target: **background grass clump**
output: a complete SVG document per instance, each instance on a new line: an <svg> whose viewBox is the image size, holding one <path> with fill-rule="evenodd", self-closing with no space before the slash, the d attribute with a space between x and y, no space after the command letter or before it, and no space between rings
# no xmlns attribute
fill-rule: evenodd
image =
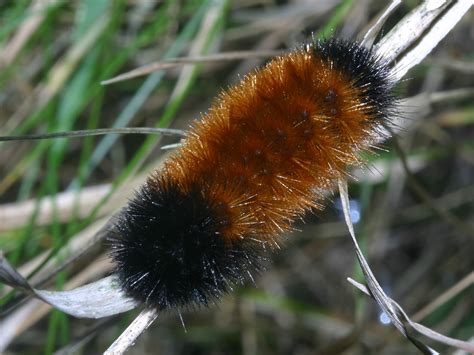
<svg viewBox="0 0 474 355"><path fill-rule="evenodd" d="M197 56L229 51L265 51L292 48L309 35L359 38L386 3L378 1L356 1L324 2L248 0L244 1L208 0L198 1L82 0L22 1L0 2L0 136L110 127L145 126L188 128L189 122L207 109L214 95L266 60L261 58L206 63L170 69L104 86L100 82L154 61L181 56ZM472 12L463 19L428 59L411 71L398 90L410 100L403 110L408 123L399 138L411 172L404 171L390 141L369 158L369 170L355 171L350 193L359 215L358 234L381 285L418 321L454 337L468 339L474 332L474 299L473 294L474 236L463 228L474 220L474 68ZM289 235L284 249L273 257L272 265L256 282L258 287L244 287L222 301L219 306L184 314L186 333L175 313L164 314L141 338L131 352L231 354L370 354L414 353L413 347L392 328L384 325L384 318L371 300L360 294L345 279L359 272L336 197L329 199L326 210L307 217L299 232ZM166 153L159 146L178 142L176 138L138 135L108 136L0 144L0 251L38 287L56 289L69 288L98 279L112 270L101 243L94 243L93 235ZM135 315L129 314L103 321L72 319L39 303L18 326L18 335L8 349L12 353L48 353L80 344L77 352L96 353L106 348ZM0 322L11 317L18 295L0 287ZM461 223L451 223L412 188L410 174L429 192L433 204ZM416 1L406 1L387 22L387 30L414 7ZM455 288L440 306L423 308L463 279L471 286Z"/></svg>

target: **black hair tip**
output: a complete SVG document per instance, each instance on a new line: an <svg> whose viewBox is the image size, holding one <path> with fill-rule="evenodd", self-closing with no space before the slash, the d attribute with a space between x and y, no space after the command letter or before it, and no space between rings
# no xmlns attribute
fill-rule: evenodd
<svg viewBox="0 0 474 355"><path fill-rule="evenodd" d="M384 59L379 57L370 49L357 42L336 38L331 38L326 40L316 40L311 45L313 49L315 56L328 63L335 69L343 73L352 81L352 85L360 90L360 99L372 108L370 113L372 117L386 123L388 119L397 111L397 101L393 93L393 87L395 83L392 78L390 66Z"/></svg>
<svg viewBox="0 0 474 355"><path fill-rule="evenodd" d="M122 288L130 297L157 309L167 309L178 307L207 306L215 302L224 294L231 291L236 284L241 284L254 272L260 271L264 260L263 249L249 238L227 241L219 233L220 221L211 201L207 201L197 187L186 193L181 192L179 188L160 179L152 184L146 183L117 217L113 235L109 238L111 255L116 264L116 272Z"/></svg>

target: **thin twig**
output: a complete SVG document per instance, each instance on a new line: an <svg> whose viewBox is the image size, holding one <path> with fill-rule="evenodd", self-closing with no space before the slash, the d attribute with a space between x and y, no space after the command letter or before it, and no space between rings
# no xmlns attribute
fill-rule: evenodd
<svg viewBox="0 0 474 355"><path fill-rule="evenodd" d="M154 309L147 308L142 311L126 329L111 345L104 353L104 355L115 355L124 354L135 342L138 337L157 319L158 315L158 311Z"/></svg>
<svg viewBox="0 0 474 355"><path fill-rule="evenodd" d="M347 182L340 180L338 183L345 220L355 249L356 255L368 286L361 284L349 278L348 281L365 293L373 298L389 318L395 327L421 351L425 354L437 354L439 353L414 337L411 333L413 330L430 338L439 342L468 351L474 352L474 344L456 339L448 337L422 325L411 320L401 306L395 301L386 295L384 291L375 277L358 244L351 219L347 185Z"/></svg>
<svg viewBox="0 0 474 355"><path fill-rule="evenodd" d="M398 61L393 70L398 80L405 76L408 71L423 60L451 30L460 20L471 7L474 3L474 0L463 0L461 1L449 1L452 5L433 26L431 26L427 33L424 33L418 44ZM432 0L424 2L429 5L437 2Z"/></svg>
<svg viewBox="0 0 474 355"><path fill-rule="evenodd" d="M386 7L373 26L371 26L364 36L361 42L362 45L370 48L375 40L383 25L384 25L390 14L392 14L395 9L401 4L401 0L392 0L388 6Z"/></svg>
<svg viewBox="0 0 474 355"><path fill-rule="evenodd" d="M119 75L115 77L101 82L102 85L106 85L146 75L161 70L171 69L179 66L206 63L230 61L253 58L268 58L283 54L283 51L271 51L240 51L224 52L208 55L201 55L189 57L181 57L158 61L142 66L125 73Z"/></svg>
<svg viewBox="0 0 474 355"><path fill-rule="evenodd" d="M182 130L176 129L145 127L123 127L121 128L109 128L95 129L71 131L29 135L13 136L0 136L0 141L37 140L63 138L73 138L104 135L113 134L151 134L186 137L186 132Z"/></svg>
<svg viewBox="0 0 474 355"><path fill-rule="evenodd" d="M444 292L429 304L420 310L411 317L415 320L419 320L423 319L430 314L436 309L469 287L474 284L474 271L471 271L468 275Z"/></svg>

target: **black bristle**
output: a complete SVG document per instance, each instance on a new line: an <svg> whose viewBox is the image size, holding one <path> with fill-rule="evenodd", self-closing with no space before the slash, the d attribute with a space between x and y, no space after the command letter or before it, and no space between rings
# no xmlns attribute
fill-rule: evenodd
<svg viewBox="0 0 474 355"><path fill-rule="evenodd" d="M383 59L376 56L372 50L361 45L360 43L336 38L332 38L327 40L317 40L312 44L315 56L330 64L335 70L345 73L355 87L360 89L360 99L373 109L368 113L381 121L385 121L392 116L396 101L392 91L394 83L391 77L391 71L389 66Z"/></svg>
<svg viewBox="0 0 474 355"><path fill-rule="evenodd" d="M222 294L230 291L235 284L244 282L250 273L261 269L261 249L250 238L228 241L220 233L221 220L212 203L205 198L197 186L186 193L181 192L179 188L161 180L157 180L160 186L145 184L119 215L111 241L111 254L117 266L117 274L123 290L131 297L152 307L163 309L179 307L208 305L215 302Z"/></svg>

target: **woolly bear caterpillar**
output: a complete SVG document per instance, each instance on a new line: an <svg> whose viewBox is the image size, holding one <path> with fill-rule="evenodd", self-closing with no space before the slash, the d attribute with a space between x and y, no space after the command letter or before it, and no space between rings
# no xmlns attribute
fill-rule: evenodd
<svg viewBox="0 0 474 355"><path fill-rule="evenodd" d="M116 263L121 285L128 295L152 307L163 309L193 305L208 305L259 270L267 248L276 247L280 234L291 229L292 222L310 208L318 208L324 190L333 189L338 180L343 177L347 166L359 164L358 153L369 148L380 137L380 127L396 109L395 100L391 92L392 83L387 65L368 49L358 43L337 39L310 42L287 55L275 58L263 68L248 75L237 85L221 93L201 121L196 121L182 146L165 163L160 171L155 171L123 210L116 223L116 232L111 239L111 254Z"/></svg>

